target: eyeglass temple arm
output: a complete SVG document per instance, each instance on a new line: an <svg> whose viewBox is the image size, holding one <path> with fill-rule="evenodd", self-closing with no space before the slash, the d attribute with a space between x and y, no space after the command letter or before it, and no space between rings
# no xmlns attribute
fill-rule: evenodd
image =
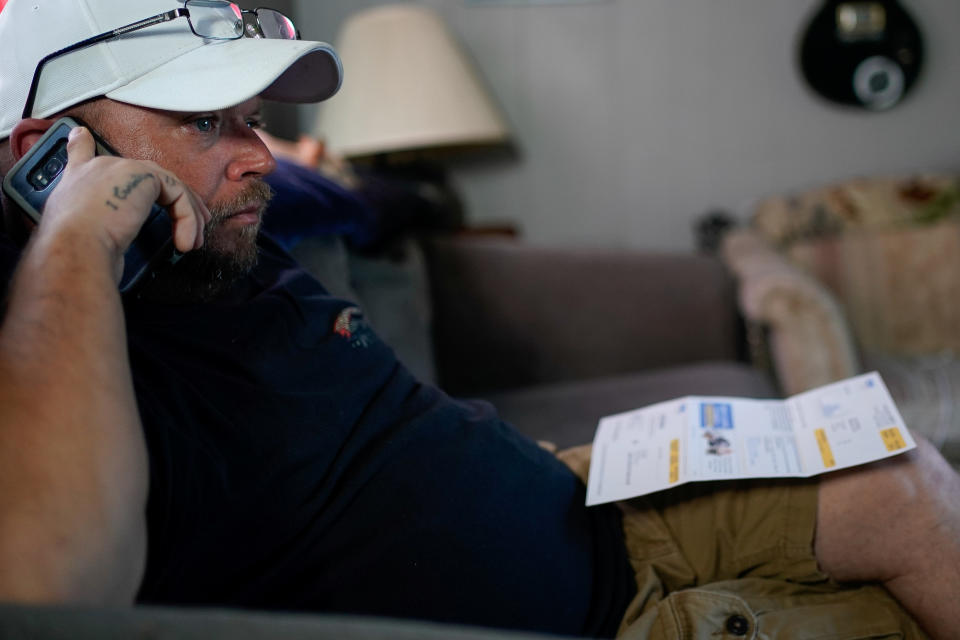
<svg viewBox="0 0 960 640"><path fill-rule="evenodd" d="M41 74L43 67L51 60L71 52L107 41L137 30L172 20L182 16L189 17L189 9L179 8L150 17L86 39L54 52L41 59L34 73L22 115L23 120L31 117Z"/></svg>

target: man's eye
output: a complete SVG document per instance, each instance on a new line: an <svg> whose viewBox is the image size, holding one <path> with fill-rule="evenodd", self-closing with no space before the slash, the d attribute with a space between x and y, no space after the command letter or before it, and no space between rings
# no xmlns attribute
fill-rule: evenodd
<svg viewBox="0 0 960 640"><path fill-rule="evenodd" d="M194 121L194 123L198 131L205 133L213 131L215 127L215 122L213 118L200 118Z"/></svg>
<svg viewBox="0 0 960 640"><path fill-rule="evenodd" d="M246 123L249 129L261 129L263 126L263 122L258 119L249 119Z"/></svg>

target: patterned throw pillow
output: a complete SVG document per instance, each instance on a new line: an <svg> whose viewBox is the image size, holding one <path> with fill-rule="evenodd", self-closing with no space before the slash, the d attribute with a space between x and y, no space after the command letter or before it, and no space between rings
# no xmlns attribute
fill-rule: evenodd
<svg viewBox="0 0 960 640"><path fill-rule="evenodd" d="M960 218L960 181L956 176L927 175L904 178L857 178L800 193L770 197L758 203L751 224L776 247L785 248L796 242L818 238L835 236L855 230L899 228L934 223L952 217Z"/></svg>

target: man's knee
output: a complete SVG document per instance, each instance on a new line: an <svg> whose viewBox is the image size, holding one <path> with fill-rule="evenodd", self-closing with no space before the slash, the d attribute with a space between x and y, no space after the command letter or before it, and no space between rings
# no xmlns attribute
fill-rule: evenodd
<svg viewBox="0 0 960 640"><path fill-rule="evenodd" d="M815 540L815 552L821 569L838 581L891 580L937 561L933 550L944 551L944 544L956 551L960 545L960 478L936 450L925 440L917 439L918 448L907 454L871 465L824 476L821 483Z"/></svg>

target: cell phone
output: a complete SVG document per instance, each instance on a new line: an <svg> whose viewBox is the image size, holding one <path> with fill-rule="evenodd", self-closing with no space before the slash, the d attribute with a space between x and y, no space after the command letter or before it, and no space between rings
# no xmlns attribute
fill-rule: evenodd
<svg viewBox="0 0 960 640"><path fill-rule="evenodd" d="M84 124L74 118L64 117L57 120L49 129L12 168L3 181L3 190L35 223L39 223L45 203L61 179L67 164L67 139L70 130ZM150 213L138 234L124 255L124 268L119 287L121 293L128 293L162 262L175 263L182 255L174 249L172 237L172 223L166 208L154 203ZM96 143L96 155L118 155L104 140L91 129Z"/></svg>

